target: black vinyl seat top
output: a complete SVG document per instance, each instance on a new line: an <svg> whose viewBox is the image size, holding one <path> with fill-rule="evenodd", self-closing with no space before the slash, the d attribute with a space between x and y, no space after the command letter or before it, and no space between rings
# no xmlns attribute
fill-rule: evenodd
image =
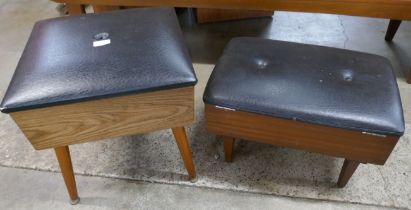
<svg viewBox="0 0 411 210"><path fill-rule="evenodd" d="M229 43L214 70L209 80L203 98L205 103L227 108L288 119L328 126L386 135L402 135L404 131L404 123L402 106L398 88L391 64L386 58L380 56L341 49L271 40L256 38L235 38Z"/></svg>
<svg viewBox="0 0 411 210"><path fill-rule="evenodd" d="M93 99L132 93L137 93L195 85L197 81L174 9L170 8L146 8L111 12L99 14L89 14L81 16L61 17L37 22L34 27L11 82L0 107L2 112L9 112Z"/></svg>

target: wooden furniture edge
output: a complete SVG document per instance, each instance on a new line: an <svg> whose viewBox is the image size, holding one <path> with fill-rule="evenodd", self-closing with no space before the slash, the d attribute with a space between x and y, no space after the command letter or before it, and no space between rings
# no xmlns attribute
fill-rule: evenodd
<svg viewBox="0 0 411 210"><path fill-rule="evenodd" d="M122 136L131 135L170 128L181 127L194 122L194 86L171 89L138 94L134 94L68 104L28 110L10 113L12 118L32 144L35 149L41 149L52 148L91 141Z"/></svg>
<svg viewBox="0 0 411 210"><path fill-rule="evenodd" d="M115 6L99 5L92 5L94 13L99 13L106 12L118 9L120 8L119 6Z"/></svg>
<svg viewBox="0 0 411 210"><path fill-rule="evenodd" d="M271 17L274 13L274 11L246 10L235 10L219 9L215 9L199 8L195 10L196 15L196 19L198 23L206 23L224 21L232 20L236 20L252 18Z"/></svg>
<svg viewBox="0 0 411 210"><path fill-rule="evenodd" d="M228 137L243 138L254 141L303 150L344 158L364 163L370 163L382 165L384 164L394 148L399 138L398 136L383 136L364 134L362 132L323 126L285 119L271 117L258 114L240 111L235 111L217 108L213 105L205 104L205 113L206 127L209 132Z"/></svg>
<svg viewBox="0 0 411 210"><path fill-rule="evenodd" d="M407 76L406 81L409 85L410 83L411 85L411 68L408 72L406 78Z"/></svg>
<svg viewBox="0 0 411 210"><path fill-rule="evenodd" d="M52 0L55 2L59 3L82 4L122 6L162 6L181 7L198 8L221 9L240 9L251 10L274 11L286 11L303 12L322 13L348 15L403 20L411 20L411 1L407 0L363 0L359 1L353 0L340 0L336 1L324 0L263 0L259 1L241 0L212 0L202 1L180 0L156 0L152 1L136 0L120 0L116 1L110 0Z"/></svg>
<svg viewBox="0 0 411 210"><path fill-rule="evenodd" d="M68 14L72 16L75 15L80 15L85 14L85 10L84 5L76 4L68 4L66 5L68 13Z"/></svg>

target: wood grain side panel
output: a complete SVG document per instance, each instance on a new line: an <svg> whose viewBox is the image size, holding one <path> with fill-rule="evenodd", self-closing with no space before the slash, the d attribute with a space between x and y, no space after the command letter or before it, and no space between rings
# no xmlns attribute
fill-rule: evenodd
<svg viewBox="0 0 411 210"><path fill-rule="evenodd" d="M211 105L206 105L205 109L206 125L208 131L219 135L236 137L270 144L315 152L359 161L365 163L384 164L397 142L399 137L395 136L380 137L371 135L363 134L360 132L311 124L295 121L277 118L251 113L239 111L233 111L216 108Z"/></svg>
<svg viewBox="0 0 411 210"><path fill-rule="evenodd" d="M11 113L12 117L23 132L36 149L42 149L68 145L95 140L115 137L135 134L164 129L184 126L194 121L194 87L186 87L147 93L130 95L63 105L17 112Z"/></svg>
<svg viewBox="0 0 411 210"><path fill-rule="evenodd" d="M320 13L339 14L382 18L404 20L411 20L411 1L407 0L260 0L256 1L250 0L199 0L195 1L189 0L153 0L149 1L143 0L61 0L52 0L61 3L89 4L98 5L112 5L135 6L160 6L183 7L199 8L220 9L235 9L254 10L277 11L290 11L305 12Z"/></svg>

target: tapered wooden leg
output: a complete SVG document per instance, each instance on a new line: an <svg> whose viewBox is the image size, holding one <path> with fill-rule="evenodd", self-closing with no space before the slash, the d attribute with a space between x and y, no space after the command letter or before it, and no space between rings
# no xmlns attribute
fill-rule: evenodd
<svg viewBox="0 0 411 210"><path fill-rule="evenodd" d="M85 14L85 10L84 5L78 4L66 4L67 10L69 15L78 15Z"/></svg>
<svg viewBox="0 0 411 210"><path fill-rule="evenodd" d="M385 38L386 41L392 41L402 21L400 20L390 20L389 25L387 29L387 30Z"/></svg>
<svg viewBox="0 0 411 210"><path fill-rule="evenodd" d="M55 153L60 166L61 170L70 198L71 204L73 204L74 205L78 203L80 199L79 199L76 186L75 178L72 165L69 148L68 146L65 146L61 147L56 147L55 149Z"/></svg>
<svg viewBox="0 0 411 210"><path fill-rule="evenodd" d="M411 84L411 68L408 72L406 81L407 81L408 84Z"/></svg>
<svg viewBox="0 0 411 210"><path fill-rule="evenodd" d="M342 188L343 187L347 184L349 180L357 168L359 166L360 162L345 159L344 163L341 170L338 181L337 186Z"/></svg>
<svg viewBox="0 0 411 210"><path fill-rule="evenodd" d="M228 162L232 162L233 150L233 148L235 140L233 137L229 137L225 136L223 138L224 142L224 146L225 160Z"/></svg>
<svg viewBox="0 0 411 210"><path fill-rule="evenodd" d="M195 180L196 176L196 173L192 158L192 154L190 150L189 144L184 127L179 127L177 128L173 128L172 131L176 140L176 142L180 151L183 160L186 168L189 175L192 180Z"/></svg>

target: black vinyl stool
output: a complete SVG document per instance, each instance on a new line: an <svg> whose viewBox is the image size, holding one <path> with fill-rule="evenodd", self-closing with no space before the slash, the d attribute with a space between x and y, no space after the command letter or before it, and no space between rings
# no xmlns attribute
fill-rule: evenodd
<svg viewBox="0 0 411 210"><path fill-rule="evenodd" d="M241 138L281 146L305 150L343 158L345 159L338 183L340 187L344 187L360 163L384 164L404 131L404 122L401 102L395 76L390 63L387 59L380 56L340 49L255 38L236 38L229 43L214 70L208 83L204 94L206 125L210 132L224 136L225 155L228 162L232 160L234 138Z"/></svg>
<svg viewBox="0 0 411 210"><path fill-rule="evenodd" d="M175 137L190 178L195 180L196 174L184 126L194 122L194 86L197 81L174 10L170 8L149 8L109 12L109 13L57 18L41 21L36 23L9 87L1 105L1 112L9 113L36 150L54 147L72 203L79 201L68 145L109 138L171 128Z"/></svg>

